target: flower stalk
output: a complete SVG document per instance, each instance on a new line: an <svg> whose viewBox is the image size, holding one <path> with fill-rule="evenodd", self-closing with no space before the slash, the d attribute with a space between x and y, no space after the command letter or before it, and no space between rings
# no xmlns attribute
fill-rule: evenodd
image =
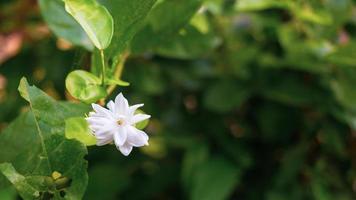
<svg viewBox="0 0 356 200"><path fill-rule="evenodd" d="M102 49L100 49L100 53L102 68L101 73L102 71L102 83L101 83L104 87L105 83L105 78L106 70L105 72L106 67L105 63L104 50Z"/></svg>

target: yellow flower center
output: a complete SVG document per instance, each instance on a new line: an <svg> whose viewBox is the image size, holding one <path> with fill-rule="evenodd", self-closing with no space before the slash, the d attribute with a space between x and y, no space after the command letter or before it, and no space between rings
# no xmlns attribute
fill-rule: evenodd
<svg viewBox="0 0 356 200"><path fill-rule="evenodd" d="M121 119L117 121L118 126L119 125L123 125L124 121L123 123L123 119L122 121Z"/></svg>

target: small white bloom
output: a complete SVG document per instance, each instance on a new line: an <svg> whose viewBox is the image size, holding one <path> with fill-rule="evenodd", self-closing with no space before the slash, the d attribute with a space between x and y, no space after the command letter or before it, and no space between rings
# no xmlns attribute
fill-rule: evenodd
<svg viewBox="0 0 356 200"><path fill-rule="evenodd" d="M143 106L143 104L139 104L131 106L130 107L127 100L121 93L115 98L115 102L111 101L107 104L108 109L105 108L97 104L91 104L95 112L90 112L88 118L86 118L89 124L90 129L92 130L97 140L97 145L100 146L114 142L118 150L125 156L129 155L133 147L140 147L148 144L149 137L145 132L135 128L135 124L146 119L150 118L150 115L142 114L135 114L135 112L138 108Z"/></svg>

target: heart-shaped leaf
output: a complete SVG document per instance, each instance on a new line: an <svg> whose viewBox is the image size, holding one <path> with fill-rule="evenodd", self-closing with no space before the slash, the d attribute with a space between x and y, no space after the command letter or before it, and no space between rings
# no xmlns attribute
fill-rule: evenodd
<svg viewBox="0 0 356 200"><path fill-rule="evenodd" d="M107 94L105 88L102 87L100 78L89 72L82 70L75 70L68 75L66 79L66 87L70 94L74 97L86 103L93 103L106 96Z"/></svg>
<svg viewBox="0 0 356 200"><path fill-rule="evenodd" d="M44 199L45 195L51 195L55 199L60 199L63 192L66 199L81 199L85 191L88 179L86 170L87 168L87 162L84 158L87 152L86 147L77 141L66 139L64 135L65 119L69 117L83 116L89 110L88 106L84 106L76 104L65 104L57 102L36 87L28 85L27 81L24 77L20 82L19 91L22 97L30 103L30 111L21 115L4 130L0 135L0 163L6 163L0 165L0 171L15 187L20 195L24 199ZM46 181L54 172L61 173L60 182ZM0 176L0 186L5 183L3 176ZM60 188L54 186L58 183Z"/></svg>

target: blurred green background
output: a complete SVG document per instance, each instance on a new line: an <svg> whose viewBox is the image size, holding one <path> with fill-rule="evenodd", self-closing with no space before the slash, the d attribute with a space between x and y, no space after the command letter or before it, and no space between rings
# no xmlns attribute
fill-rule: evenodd
<svg viewBox="0 0 356 200"><path fill-rule="evenodd" d="M131 199L182 199L205 200L234 199L259 200L296 200L305 199L328 200L356 200L356 1L343 0L160 0L153 8L139 33L134 38L130 45L131 51L122 79L131 83L130 87L117 89L112 96L122 91L132 104L145 102L145 111L153 116L146 130L150 136L150 146L140 149L135 149L129 157L123 157L113 146L89 147L89 185L84 199L92 200ZM73 100L65 90L64 81L67 74L74 69L89 69L90 53L83 48L75 46L55 36L41 15L46 15L35 0L0 0L0 132L25 108L26 103L19 95L17 89L21 76L25 76L34 84L56 99ZM12 188L0 189L0 200L19 198ZM64 9L56 5L46 11L55 13L56 9ZM61 15L57 13L55 19L61 19ZM115 7L107 7L113 12Z"/></svg>

